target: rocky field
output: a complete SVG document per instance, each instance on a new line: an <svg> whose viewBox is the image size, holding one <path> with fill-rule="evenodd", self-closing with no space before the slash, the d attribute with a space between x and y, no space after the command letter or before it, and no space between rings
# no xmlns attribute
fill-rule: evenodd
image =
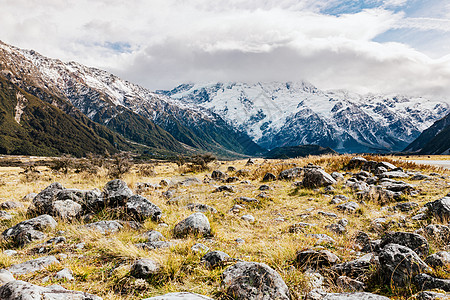
<svg viewBox="0 0 450 300"><path fill-rule="evenodd" d="M361 299L450 299L450 171L377 156L356 157L332 155L301 159L210 162L207 170L185 163L151 162L147 164L136 164L127 172L118 172L117 179L101 165L81 168L37 166L30 167L0 166L0 222L2 237L0 244L0 300L68 299L88 300L131 299Z"/></svg>

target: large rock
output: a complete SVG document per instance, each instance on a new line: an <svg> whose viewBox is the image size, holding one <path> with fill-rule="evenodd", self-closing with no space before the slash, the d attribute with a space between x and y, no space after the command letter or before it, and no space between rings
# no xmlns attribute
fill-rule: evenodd
<svg viewBox="0 0 450 300"><path fill-rule="evenodd" d="M102 298L86 293L77 291L73 291L67 290L60 286L51 285L53 286L43 287L39 286L19 280L8 282L8 283L0 287L0 299L5 300L102 300Z"/></svg>
<svg viewBox="0 0 450 300"><path fill-rule="evenodd" d="M420 235L415 233L403 232L395 232L391 233L387 233L384 237L383 235L380 246L382 248L388 244L396 244L408 247L422 257L426 257L429 252L429 246L428 242L424 237Z"/></svg>
<svg viewBox="0 0 450 300"><path fill-rule="evenodd" d="M9 267L8 270L13 274L18 274L20 275L32 273L43 269L51 265L60 262L53 256L45 256L47 257L42 257L21 263L19 264L15 264Z"/></svg>
<svg viewBox="0 0 450 300"><path fill-rule="evenodd" d="M434 268L439 268L448 267L449 270L450 268L450 252L444 251L440 251L429 256L425 259L425 263L431 267Z"/></svg>
<svg viewBox="0 0 450 300"><path fill-rule="evenodd" d="M309 250L299 251L296 256L296 262L299 266L304 267L311 267L315 268L328 267L332 266L341 261L336 255L331 252L327 250L322 250L318 251L310 249Z"/></svg>
<svg viewBox="0 0 450 300"><path fill-rule="evenodd" d="M410 284L413 277L425 271L429 271L429 268L414 251L407 247L396 244L387 244L381 251L379 257L381 272L386 284L397 286L404 286Z"/></svg>
<svg viewBox="0 0 450 300"><path fill-rule="evenodd" d="M77 217L81 214L82 210L82 206L78 203L71 200L57 200L52 203L52 209L49 213L53 216L60 218L64 220L71 220Z"/></svg>
<svg viewBox="0 0 450 300"><path fill-rule="evenodd" d="M144 258L138 260L132 265L130 273L133 276L137 278L148 278L149 276L156 275L160 271L161 267L158 263L150 259L146 259Z"/></svg>
<svg viewBox="0 0 450 300"><path fill-rule="evenodd" d="M415 276L414 280L417 286L422 290L432 290L437 289L442 290L446 292L450 292L450 280L448 279L443 279L435 278L429 275L425 274L422 274Z"/></svg>
<svg viewBox="0 0 450 300"><path fill-rule="evenodd" d="M125 206L127 200L134 194L124 181L117 179L114 180L110 181L105 185L104 190L104 197L106 198L107 206L115 207L118 206Z"/></svg>
<svg viewBox="0 0 450 300"><path fill-rule="evenodd" d="M352 170L350 169L355 169L363 167L367 162L367 160L365 158L361 157L353 157L349 162L347 165L347 169Z"/></svg>
<svg viewBox="0 0 450 300"><path fill-rule="evenodd" d="M214 170L211 175L211 178L215 180L222 180L226 178L227 177L226 173L223 172L219 170Z"/></svg>
<svg viewBox="0 0 450 300"><path fill-rule="evenodd" d="M52 211L52 204L54 200L55 195L59 192L65 189L60 183L56 182L51 184L34 197L30 206L27 213L32 215L47 214Z"/></svg>
<svg viewBox="0 0 450 300"><path fill-rule="evenodd" d="M201 258L201 262L205 264L208 268L214 268L220 266L221 266L225 263L231 260L230 256L224 252L220 251L212 251L207 253Z"/></svg>
<svg viewBox="0 0 450 300"><path fill-rule="evenodd" d="M161 218L162 212L160 208L151 202L147 199L139 195L134 195L127 199L126 206L127 211L131 214L133 218L139 221L142 221L148 218L152 219L153 221L157 221Z"/></svg>
<svg viewBox="0 0 450 300"><path fill-rule="evenodd" d="M49 215L43 215L27 220L21 222L10 228L5 230L2 234L2 237L7 240L11 240L18 244L22 246L34 240L41 239L45 237L45 236L41 231L52 229L56 228L57 222Z"/></svg>
<svg viewBox="0 0 450 300"><path fill-rule="evenodd" d="M288 287L287 286L280 275L274 270L265 264L253 262L239 262L224 271L222 275L222 285L227 295L233 299L240 300L271 300L275 299L280 300L287 300L291 299Z"/></svg>
<svg viewBox="0 0 450 300"><path fill-rule="evenodd" d="M174 235L177 237L184 237L191 234L195 235L208 236L211 234L211 229L209 221L207 217L202 213L198 212L191 215L174 226Z"/></svg>
<svg viewBox="0 0 450 300"><path fill-rule="evenodd" d="M214 299L205 296L193 293L185 292L177 292L175 293L170 293L160 296L152 297L144 299L142 300L212 300Z"/></svg>
<svg viewBox="0 0 450 300"><path fill-rule="evenodd" d="M335 207L339 210L345 212L350 212L352 213L359 209L359 204L353 201L351 201L344 203L337 206Z"/></svg>
<svg viewBox="0 0 450 300"><path fill-rule="evenodd" d="M373 267L377 267L379 264L378 257L371 253L369 253L357 259L339 264L337 264L332 267L332 271L336 272L337 274L342 275L348 276L354 278L360 278L365 276Z"/></svg>
<svg viewBox="0 0 450 300"><path fill-rule="evenodd" d="M303 172L303 168L300 168L297 167L285 170L284 170L278 175L278 179L281 180L292 180L301 176Z"/></svg>
<svg viewBox="0 0 450 300"><path fill-rule="evenodd" d="M96 211L104 207L104 200L100 190L96 189L88 191L75 189L66 189L59 183L53 183L36 196L29 207L27 213L32 215L43 214L47 214L64 219L70 220L81 215L82 212L89 212Z"/></svg>
<svg viewBox="0 0 450 300"><path fill-rule="evenodd" d="M427 203L426 206L428 209L428 213L434 217L439 221L444 223L448 223L450 220L450 197L448 196L441 199L437 200L436 201Z"/></svg>
<svg viewBox="0 0 450 300"><path fill-rule="evenodd" d="M332 185L336 183L336 181L331 175L327 173L323 170L318 168L306 168L305 171L304 177L302 183L305 188L314 188L328 186Z"/></svg>

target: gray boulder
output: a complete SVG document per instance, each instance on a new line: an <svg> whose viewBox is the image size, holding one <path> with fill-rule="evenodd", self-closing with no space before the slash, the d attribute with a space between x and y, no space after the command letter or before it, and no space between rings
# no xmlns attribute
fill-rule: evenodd
<svg viewBox="0 0 450 300"><path fill-rule="evenodd" d="M230 261L232 259L229 255L224 252L220 251L212 251L207 253L201 258L201 262L205 264L208 268L215 268L219 266L221 266L225 263Z"/></svg>
<svg viewBox="0 0 450 300"><path fill-rule="evenodd" d="M365 158L361 157L353 157L349 162L347 165L347 169L355 169L363 167L367 162L367 160Z"/></svg>
<svg viewBox="0 0 450 300"><path fill-rule="evenodd" d="M223 180L227 177L226 173L223 172L219 170L214 170L211 175L211 178L215 180Z"/></svg>
<svg viewBox="0 0 450 300"><path fill-rule="evenodd" d="M414 251L407 247L396 244L388 244L380 251L379 260L382 277L386 284L397 286L404 286L410 284L413 277L425 271L429 271L429 268Z"/></svg>
<svg viewBox="0 0 450 300"><path fill-rule="evenodd" d="M86 224L84 227L90 230L95 230L103 234L117 232L124 228L121 222L116 220L110 220L108 221L100 221L92 223Z"/></svg>
<svg viewBox="0 0 450 300"><path fill-rule="evenodd" d="M148 231L142 234L142 238L143 236L145 238L147 242L152 242L161 241L165 239L163 235L160 232L153 230L149 231Z"/></svg>
<svg viewBox="0 0 450 300"><path fill-rule="evenodd" d="M356 292L363 292L365 287L364 283L360 281L356 280L353 279L346 276L339 276L336 280L336 285L340 288L345 291Z"/></svg>
<svg viewBox="0 0 450 300"><path fill-rule="evenodd" d="M106 200L107 206L113 207L120 206L125 206L127 201L133 194L131 190L124 181L117 179L110 181L105 185L104 190L104 196Z"/></svg>
<svg viewBox="0 0 450 300"><path fill-rule="evenodd" d="M398 211L407 212L412 210L418 207L418 204L414 202L407 202L405 203L400 203L392 207L392 208L394 211Z"/></svg>
<svg viewBox="0 0 450 300"><path fill-rule="evenodd" d="M12 273L9 271L5 269L0 269L0 286L1 286L7 283L15 280L15 279Z"/></svg>
<svg viewBox="0 0 450 300"><path fill-rule="evenodd" d="M371 253L369 253L357 259L339 264L334 265L331 269L334 272L340 275L348 276L354 278L361 278L365 276L373 267L379 265L378 257Z"/></svg>
<svg viewBox="0 0 450 300"><path fill-rule="evenodd" d="M272 173L269 172L265 174L263 178L264 183L265 182L274 181L278 178L275 177L277 176Z"/></svg>
<svg viewBox="0 0 450 300"><path fill-rule="evenodd" d="M14 209L22 208L24 205L22 203L13 201L6 201L0 204L0 206L1 209L9 210ZM36 193L35 195L37 195Z"/></svg>
<svg viewBox="0 0 450 300"><path fill-rule="evenodd" d="M156 275L160 271L161 267L158 263L150 259L146 259L145 258L135 261L131 268L130 274L134 277L138 278L142 278L144 279L150 277L148 276Z"/></svg>
<svg viewBox="0 0 450 300"><path fill-rule="evenodd" d="M409 176L409 175L403 172L399 171L387 171L389 172L385 172L379 175L377 175L381 178L408 178Z"/></svg>
<svg viewBox="0 0 450 300"><path fill-rule="evenodd" d="M305 188L311 188L324 187L332 185L336 183L336 180L330 175L323 170L318 168L306 168L305 171L304 177L302 183Z"/></svg>
<svg viewBox="0 0 450 300"><path fill-rule="evenodd" d="M185 292L177 292L175 293L170 293L160 296L152 297L144 299L142 300L212 300L214 299L205 296L193 293Z"/></svg>
<svg viewBox="0 0 450 300"><path fill-rule="evenodd" d="M18 264L11 265L8 269L12 274L16 274L21 275L32 273L43 269L51 265L60 262L53 256L45 256L47 257L42 257L28 261Z"/></svg>
<svg viewBox="0 0 450 300"><path fill-rule="evenodd" d="M441 251L430 255L425 259L425 263L431 267L434 268L441 268L445 267L450 266L450 252L445 251Z"/></svg>
<svg viewBox="0 0 450 300"><path fill-rule="evenodd" d="M31 204L28 209L27 213L34 215L47 214L52 211L52 206L53 200L56 194L61 191L65 189L60 183L56 182L50 185L34 197Z"/></svg>
<svg viewBox="0 0 450 300"><path fill-rule="evenodd" d="M291 299L288 287L287 286L280 275L274 270L265 264L253 262L239 262L224 271L222 275L222 286L228 296L233 299L242 300L271 300L275 299L280 300L287 300Z"/></svg>
<svg viewBox="0 0 450 300"><path fill-rule="evenodd" d="M234 200L238 203L254 204L256 204L260 203L260 201L254 198L246 197L240 197Z"/></svg>
<svg viewBox="0 0 450 300"><path fill-rule="evenodd" d="M437 289L442 290L446 292L450 292L450 280L448 279L443 279L435 278L429 275L425 274L420 274L416 276L415 276L414 280L417 286L422 290L432 290Z"/></svg>
<svg viewBox="0 0 450 300"><path fill-rule="evenodd" d="M410 298L410 299L415 300L450 300L450 294L446 293L442 293L427 291L422 291L415 295Z"/></svg>
<svg viewBox="0 0 450 300"><path fill-rule="evenodd" d="M425 205L428 209L428 213L439 221L445 223L450 221L450 197L448 196L441 199L434 201L435 202L430 202Z"/></svg>
<svg viewBox="0 0 450 300"><path fill-rule="evenodd" d="M212 192L224 192L224 191L228 192L232 192L234 193L235 191L233 186L225 185L223 185L218 187Z"/></svg>
<svg viewBox="0 0 450 300"><path fill-rule="evenodd" d="M69 269L69 268L65 268L59 271L55 274L55 279L62 280L72 280L76 279L74 278L72 270Z"/></svg>
<svg viewBox="0 0 450 300"><path fill-rule="evenodd" d="M278 179L281 180L293 180L296 178L300 178L303 173L303 168L300 168L296 167L290 169L284 170L278 175Z"/></svg>
<svg viewBox="0 0 450 300"><path fill-rule="evenodd" d="M126 206L127 211L131 214L133 218L139 221L142 221L148 218L154 221L160 220L162 213L161 209L147 199L139 195L134 195L127 199Z"/></svg>
<svg viewBox="0 0 450 300"><path fill-rule="evenodd" d="M209 221L207 217L202 213L198 212L191 215L174 226L174 235L177 237L184 237L193 234L193 235L210 236L211 234L211 229Z"/></svg>
<svg viewBox="0 0 450 300"><path fill-rule="evenodd" d="M315 268L330 267L341 261L336 255L331 252L327 250L322 250L318 251L310 249L306 250L297 252L296 259L296 263L301 267L306 268Z"/></svg>
<svg viewBox="0 0 450 300"><path fill-rule="evenodd" d="M0 287L0 299L5 300L102 300L102 298L86 293L77 291L73 291L67 290L60 286L51 285L53 286L43 287L39 286L19 280L8 282L8 283Z"/></svg>
<svg viewBox="0 0 450 300"><path fill-rule="evenodd" d="M60 218L64 220L71 220L77 217L81 214L82 210L82 206L78 203L71 200L67 200L61 201L62 200L57 200L52 203L52 209L50 212L51 215Z"/></svg>
<svg viewBox="0 0 450 300"><path fill-rule="evenodd" d="M353 201L349 201L349 202L344 203L337 206L335 207L339 210L344 212L348 212L352 213L359 209L359 204Z"/></svg>
<svg viewBox="0 0 450 300"><path fill-rule="evenodd" d="M424 237L420 235L415 233L403 232L391 232L393 233L388 233L382 237L380 247L382 248L388 244L396 244L408 247L422 257L426 257L429 252L429 246L428 242Z"/></svg>
<svg viewBox="0 0 450 300"><path fill-rule="evenodd" d="M204 212L209 212L214 214L218 212L216 209L208 205L199 203L190 203L185 207L188 209L192 211L206 213Z"/></svg>
<svg viewBox="0 0 450 300"><path fill-rule="evenodd" d="M2 234L2 237L7 240L11 240L18 244L22 246L34 240L45 238L45 235L41 231L52 229L56 228L57 222L49 215L42 215L37 217L27 220L21 222L10 228L5 230Z"/></svg>

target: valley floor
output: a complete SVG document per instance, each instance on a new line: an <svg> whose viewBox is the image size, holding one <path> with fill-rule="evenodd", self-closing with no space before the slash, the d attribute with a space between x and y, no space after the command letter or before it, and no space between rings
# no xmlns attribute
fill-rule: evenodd
<svg viewBox="0 0 450 300"><path fill-rule="evenodd" d="M209 163L210 170L190 173L187 165L179 166L173 163L151 163L149 167L135 165L122 179L134 193L142 195L162 210L160 221L144 220L140 229L125 225L120 231L103 233L85 228L85 224L103 220L130 219L130 215L120 209L110 208L70 221L55 218L58 223L56 227L45 231L46 238L34 240L18 248L13 241L5 239L0 242L0 270L36 258L53 255L59 261L37 271L24 274L15 274L15 278L40 286L58 284L70 290L87 292L109 300L142 299L171 292L189 291L218 299L231 299L222 281L222 273L237 260L265 263L277 272L287 285L292 299L302 299L312 290L318 288L328 293L351 291L349 286L338 284L329 266L310 273L298 259L297 253L309 249L331 251L342 263L363 257L363 245L354 237L363 231L372 242L381 238L388 232L414 232L432 224L441 223L423 210L426 203L443 198L450 192L450 170L389 157L365 157L369 160L387 161L403 169L405 177L391 179L412 186L391 199L370 188L370 178L379 186L384 180L373 175L371 169L367 175L360 173L360 167L346 169L352 157L348 155L330 156L280 160L255 159L254 164L246 165L246 161L227 161ZM103 189L110 179L102 167L96 175L85 171L77 173L70 169L67 174L57 173L44 166L35 167L37 172L24 172L25 167L0 167L0 202L13 201L20 205L10 209L0 204L5 213L0 215L0 230L3 231L31 217L26 211L34 199L25 195L40 192L52 183L59 182L66 188L84 190ZM341 173L333 187L304 188L300 183L304 175L286 180L262 181L268 171L277 177L282 171L297 167L304 167L310 163L321 167L328 173L337 172ZM180 238L173 233L175 225L195 212L187 204L205 204L212 208L204 212L211 225L211 237L191 236ZM363 282L365 291L398 299L406 299L421 290L415 286L393 288L380 279L380 270L374 267L357 276ZM138 258L148 258L160 264L158 272L145 279L138 279L131 275L131 267ZM148 241L143 233L156 229L171 246L157 249L143 249L135 244ZM212 269L200 261L207 251L222 250L232 258ZM444 243L427 236L430 254L440 251L449 251L450 239ZM220 170L227 178L236 177L229 183L211 179L212 170ZM73 272L73 280L59 279L54 275L65 267ZM449 279L448 266L428 272L433 276ZM63 236L64 242L44 244L48 239ZM337 205L355 202L355 209L342 209ZM416 203L407 210L398 209L400 203ZM227 185L224 191L216 191L217 187ZM423 212L424 218L414 218ZM0 161L12 158L1 156ZM16 250L13 256L7 250ZM167 180L168 186L159 185ZM248 201L241 197L257 199ZM412 156L406 160L417 160ZM336 225L347 223L341 228ZM441 157L435 160L449 160ZM185 180L193 177L199 180Z"/></svg>

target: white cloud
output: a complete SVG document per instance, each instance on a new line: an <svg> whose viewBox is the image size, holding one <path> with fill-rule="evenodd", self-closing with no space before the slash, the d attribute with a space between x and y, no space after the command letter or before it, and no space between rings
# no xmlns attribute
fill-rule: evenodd
<svg viewBox="0 0 450 300"><path fill-rule="evenodd" d="M188 81L248 81L295 80L306 79L323 88L348 88L361 91L396 91L424 94L450 93L449 60L434 60L401 43L373 43L374 38L391 29L406 28L441 30L449 20L409 18L403 13L394 13L388 7L399 7L406 4L406 0L365 0L370 7L379 6L374 8L361 10L357 13L326 15L319 12L341 5L352 5L352 1L332 0L277 0L226 0L218 2L207 0L131 0L127 1L115 0L67 0L63 1L51 0L32 1L22 0L3 0L7 3L1 6L4 12L0 21L0 39L18 46L35 49L45 55L66 60L75 60L86 64L111 70L129 80L137 82L152 89L167 88Z"/></svg>

